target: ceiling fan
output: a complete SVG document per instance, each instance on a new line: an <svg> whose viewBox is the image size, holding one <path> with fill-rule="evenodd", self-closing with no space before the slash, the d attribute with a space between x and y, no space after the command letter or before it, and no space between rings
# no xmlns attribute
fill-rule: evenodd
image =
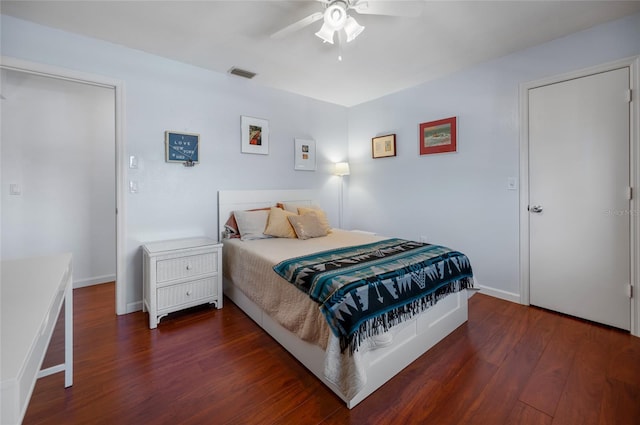
<svg viewBox="0 0 640 425"><path fill-rule="evenodd" d="M322 26L315 34L325 42L333 44L335 33L344 30L347 42L353 41L366 28L358 23L349 13L351 11L362 14L408 17L420 16L422 4L417 1L379 1L349 0L315 0L324 4L324 12L316 12L272 34L270 38L280 39L320 20L324 19Z"/></svg>

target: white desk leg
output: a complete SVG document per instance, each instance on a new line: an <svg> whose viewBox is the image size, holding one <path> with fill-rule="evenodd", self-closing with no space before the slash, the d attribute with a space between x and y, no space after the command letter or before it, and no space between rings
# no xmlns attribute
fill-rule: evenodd
<svg viewBox="0 0 640 425"><path fill-rule="evenodd" d="M67 286L65 298L65 388L69 387L73 385L73 285L71 280Z"/></svg>

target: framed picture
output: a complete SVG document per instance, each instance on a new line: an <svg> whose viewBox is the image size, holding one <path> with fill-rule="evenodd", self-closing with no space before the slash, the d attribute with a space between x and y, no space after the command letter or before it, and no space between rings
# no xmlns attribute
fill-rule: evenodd
<svg viewBox="0 0 640 425"><path fill-rule="evenodd" d="M375 160L375 158L391 157L396 156L396 134L391 134L389 135L381 136L372 138L372 156Z"/></svg>
<svg viewBox="0 0 640 425"><path fill-rule="evenodd" d="M244 153L268 155L269 150L269 126L267 120L243 116L241 118L241 152Z"/></svg>
<svg viewBox="0 0 640 425"><path fill-rule="evenodd" d="M420 155L449 152L456 152L457 148L457 121L455 116L448 118L420 124L420 134L419 138L420 146Z"/></svg>
<svg viewBox="0 0 640 425"><path fill-rule="evenodd" d="M316 157L315 140L298 139L294 139L294 170L315 171L316 169Z"/></svg>
<svg viewBox="0 0 640 425"><path fill-rule="evenodd" d="M165 131L165 158L166 162L178 162L192 165L199 163L199 134L175 132L173 131Z"/></svg>

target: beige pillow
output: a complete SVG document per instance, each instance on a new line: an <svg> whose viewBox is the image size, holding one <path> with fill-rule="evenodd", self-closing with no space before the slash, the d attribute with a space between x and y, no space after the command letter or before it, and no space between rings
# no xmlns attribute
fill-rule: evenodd
<svg viewBox="0 0 640 425"><path fill-rule="evenodd" d="M327 228L322 222L316 212L309 212L303 215L292 215L287 217L293 227L298 238L303 240L306 239L324 236L328 234Z"/></svg>
<svg viewBox="0 0 640 425"><path fill-rule="evenodd" d="M297 214L275 207L271 207L268 218L264 234L281 238L296 238L296 232L287 218Z"/></svg>
<svg viewBox="0 0 640 425"><path fill-rule="evenodd" d="M298 212L298 208L303 207L303 208L322 209L318 204L310 202L279 202L275 205L287 211L290 211L296 213Z"/></svg>
<svg viewBox="0 0 640 425"><path fill-rule="evenodd" d="M325 228L325 235L331 232L331 227L329 224L326 214L322 209L309 207L298 207L298 215L304 215L310 213L315 213L317 216L320 222Z"/></svg>

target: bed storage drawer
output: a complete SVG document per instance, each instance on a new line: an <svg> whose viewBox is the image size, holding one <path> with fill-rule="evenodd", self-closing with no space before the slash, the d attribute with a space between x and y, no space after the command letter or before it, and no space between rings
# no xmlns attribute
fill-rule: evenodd
<svg viewBox="0 0 640 425"><path fill-rule="evenodd" d="M161 260L157 262L157 283L167 282L172 280L191 277L209 273L213 273L217 271L217 252L195 255L165 260Z"/></svg>

